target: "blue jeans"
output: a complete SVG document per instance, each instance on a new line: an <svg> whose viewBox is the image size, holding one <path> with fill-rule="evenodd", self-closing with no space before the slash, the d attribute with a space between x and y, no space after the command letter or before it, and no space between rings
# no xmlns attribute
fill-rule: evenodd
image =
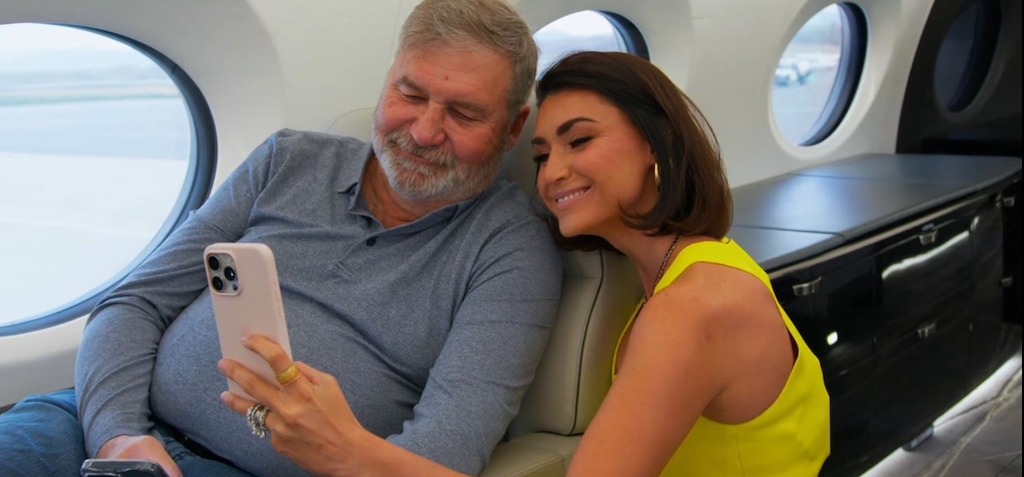
<svg viewBox="0 0 1024 477"><path fill-rule="evenodd" d="M76 400L74 390L65 390L43 395L29 396L18 403L11 409L0 415L0 477L79 477L81 464L88 457L85 450L82 427L78 417ZM224 463L199 457L175 440L166 432L162 432L165 447L186 477L196 476L229 477L253 477L249 473Z"/></svg>

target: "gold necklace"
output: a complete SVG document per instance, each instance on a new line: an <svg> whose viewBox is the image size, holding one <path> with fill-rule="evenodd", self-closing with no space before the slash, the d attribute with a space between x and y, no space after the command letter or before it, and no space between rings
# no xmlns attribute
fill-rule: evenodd
<svg viewBox="0 0 1024 477"><path fill-rule="evenodd" d="M665 271L673 251L681 237L678 233L663 257L661 264L652 286L652 291L651 295L653 296L658 283ZM637 317L649 298L646 293L646 292L645 292L640 305L637 311Z"/></svg>

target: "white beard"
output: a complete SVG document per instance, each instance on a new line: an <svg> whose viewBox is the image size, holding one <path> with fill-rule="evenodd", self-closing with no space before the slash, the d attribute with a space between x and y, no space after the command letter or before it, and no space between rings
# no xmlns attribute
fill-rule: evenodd
<svg viewBox="0 0 1024 477"><path fill-rule="evenodd" d="M469 164L461 163L452 152L437 148L427 148L417 145L410 135L404 131L396 130L383 137L374 129L372 134L374 151L392 189L406 199L416 201L435 201L442 200L452 203L474 196L486 190L496 175L501 163L501 151L504 151L504 141L495 148L491 157L478 164ZM419 157L429 162L429 165L405 157L400 151Z"/></svg>

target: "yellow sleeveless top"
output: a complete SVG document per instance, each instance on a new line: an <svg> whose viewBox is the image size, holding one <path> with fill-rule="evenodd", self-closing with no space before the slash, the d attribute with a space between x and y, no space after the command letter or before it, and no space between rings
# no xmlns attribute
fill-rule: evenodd
<svg viewBox="0 0 1024 477"><path fill-rule="evenodd" d="M830 452L829 421L829 402L819 361L811 352L776 298L777 308L798 349L798 355L785 386L774 403L759 416L740 424L724 424L700 416L685 439L661 473L663 477L686 476L767 476L776 477L817 476L824 461ZM655 293L674 281L692 264L698 262L716 263L744 271L758 278L771 290L769 276L735 241L726 238L721 241L698 242L688 245L678 255L655 286ZM637 315L635 310L616 346L611 375L614 381L619 344Z"/></svg>

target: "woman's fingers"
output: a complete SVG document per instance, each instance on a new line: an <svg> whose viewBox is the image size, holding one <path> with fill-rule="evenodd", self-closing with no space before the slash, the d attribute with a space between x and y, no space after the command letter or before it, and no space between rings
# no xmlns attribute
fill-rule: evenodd
<svg viewBox="0 0 1024 477"><path fill-rule="evenodd" d="M254 397L256 402L228 392L221 393L221 399L230 409L245 417L252 406L260 402L270 410L264 415L263 424L270 432L270 443L277 452L291 459L300 466L312 471L331 468L335 458L351 448L352 441L365 432L354 417L336 378L300 362L292 362L280 347L268 339L258 336L253 336L245 341L245 346L263 357L278 375L278 383L269 382L233 360L223 359L218 365L219 370ZM286 385L282 384L281 373L296 369L298 378Z"/></svg>
<svg viewBox="0 0 1024 477"><path fill-rule="evenodd" d="M227 406L238 414L245 415L250 407L256 403L227 391L221 393L220 398Z"/></svg>
<svg viewBox="0 0 1024 477"><path fill-rule="evenodd" d="M223 375L237 384L247 393L257 401L273 408L276 404L276 400L280 395L279 389L276 383L271 383L266 381L257 374L236 361L225 358L218 361L218 368Z"/></svg>
<svg viewBox="0 0 1024 477"><path fill-rule="evenodd" d="M266 360L275 374L279 375L286 372L292 364L292 360L284 350L278 344L267 338L261 335L250 335L243 340L243 346L259 355Z"/></svg>

